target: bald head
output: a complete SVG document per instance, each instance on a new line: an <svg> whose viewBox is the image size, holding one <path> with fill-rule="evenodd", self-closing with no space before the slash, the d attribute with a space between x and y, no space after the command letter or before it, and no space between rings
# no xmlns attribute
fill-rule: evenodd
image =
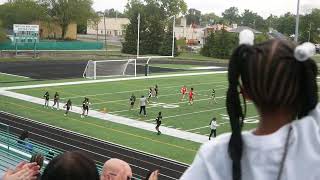
<svg viewBox="0 0 320 180"><path fill-rule="evenodd" d="M132 171L129 165L129 164L122 160L118 159L111 159L107 161L106 161L103 167L103 169L101 175L101 180L127 180L129 176L131 179L132 175Z"/></svg>

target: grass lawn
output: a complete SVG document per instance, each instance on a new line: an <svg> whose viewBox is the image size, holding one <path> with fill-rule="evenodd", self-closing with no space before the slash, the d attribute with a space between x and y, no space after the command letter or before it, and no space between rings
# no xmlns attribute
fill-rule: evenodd
<svg viewBox="0 0 320 180"><path fill-rule="evenodd" d="M92 103L91 108L97 110L101 110L106 109L108 113L133 119L153 123L159 111L163 112L163 126L179 129L208 136L209 130L208 124L213 116L217 117L219 125L218 134L230 131L229 127L229 123L225 107L225 96L227 87L226 74L216 74L212 75L206 75L151 79L136 80L113 82L65 86L61 86L45 88L14 90L17 92L41 98L46 91L49 91L52 97L55 92L59 92L63 102L70 98L76 106L80 106L84 97L88 97ZM147 96L149 87L153 87L156 83L159 87L159 99L151 98L150 103L147 107L148 116L146 118L139 116L138 111L138 102L134 110L129 110L129 98L133 92L138 98L142 95ZM186 99L180 102L180 87L185 85L189 88L191 87L195 88L196 98L193 106L189 105ZM257 120L255 120L256 113L253 105L248 105L248 117L250 117L250 122L244 128L250 129L255 127ZM210 98L211 88L215 88L218 104L215 104Z"/></svg>
<svg viewBox="0 0 320 180"><path fill-rule="evenodd" d="M0 71L0 86L5 86L5 84L7 84L19 82L28 82L32 81L32 79L27 77L16 76L8 74L2 73Z"/></svg>
<svg viewBox="0 0 320 180"><path fill-rule="evenodd" d="M191 69L195 67L203 67L199 65L192 65L176 64L149 64L149 66L156 67L166 68L177 69Z"/></svg>
<svg viewBox="0 0 320 180"><path fill-rule="evenodd" d="M200 145L201 144L164 135L159 136L155 133L138 129L123 125L104 121L98 119L90 118L81 119L79 115L71 113L68 117L63 117L63 111L58 111L49 109L45 109L41 106L31 103L2 96L0 96L0 110L9 112L45 123L81 133L118 144L141 150L146 152L155 154L180 161L180 162L191 163Z"/></svg>

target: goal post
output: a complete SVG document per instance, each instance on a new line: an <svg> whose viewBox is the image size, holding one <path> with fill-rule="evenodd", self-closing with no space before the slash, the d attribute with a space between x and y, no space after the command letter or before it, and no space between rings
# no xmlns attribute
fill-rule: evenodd
<svg viewBox="0 0 320 180"><path fill-rule="evenodd" d="M103 77L128 77L133 76L135 77L137 72L136 67L136 59L129 59L125 60L99 60L97 61L89 60L85 68L83 75L84 78L93 79L95 79Z"/></svg>

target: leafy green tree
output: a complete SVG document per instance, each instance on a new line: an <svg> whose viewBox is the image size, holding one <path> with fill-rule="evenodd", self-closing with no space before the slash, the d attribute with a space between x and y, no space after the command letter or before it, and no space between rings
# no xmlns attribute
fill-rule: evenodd
<svg viewBox="0 0 320 180"><path fill-rule="evenodd" d="M121 44L123 45L122 52L130 54L136 54L137 50L137 38L138 14L140 14L140 43L139 54L159 54L161 46L164 44L166 34L164 29L168 29L173 25L168 25L168 21L172 19L172 15L176 15L182 13L185 8L182 0L175 0L171 1L163 0L146 0L142 1L138 0L129 0L126 6L125 15L129 18L130 22L126 29L125 38L124 42ZM178 5L182 3L181 8ZM179 7L174 7L173 5L178 6Z"/></svg>
<svg viewBox="0 0 320 180"><path fill-rule="evenodd" d="M282 16L281 16L278 18L274 28L280 32L288 36L289 36L295 33L295 15L292 14L288 12Z"/></svg>
<svg viewBox="0 0 320 180"><path fill-rule="evenodd" d="M2 26L2 22L0 20L0 42L2 42L6 40L6 34Z"/></svg>
<svg viewBox="0 0 320 180"><path fill-rule="evenodd" d="M106 9L104 12L105 16L111 18L117 18L115 17L120 18L125 18L126 16L122 13L112 8L110 9Z"/></svg>
<svg viewBox="0 0 320 180"><path fill-rule="evenodd" d="M170 27L169 29L165 34L164 39L159 50L159 54L163 56L171 56L172 54L172 38L173 34L172 36L173 31L172 26L168 26ZM177 46L177 39L175 39L174 48L174 56L178 56L179 54Z"/></svg>
<svg viewBox="0 0 320 180"><path fill-rule="evenodd" d="M219 23L219 24L223 22L221 22L222 18L218 16L214 13L207 13L209 14L205 14L201 15L201 20L200 24L203 26L210 25L217 23Z"/></svg>
<svg viewBox="0 0 320 180"><path fill-rule="evenodd" d="M250 27L257 30L266 32L268 29L268 28L263 18L256 13L253 12L247 9L245 9L245 10L241 17L240 16L241 25Z"/></svg>
<svg viewBox="0 0 320 180"><path fill-rule="evenodd" d="M33 21L44 20L49 17L47 15L47 10L45 5L33 0L14 0L0 5L0 18L2 21L4 27L8 29L12 29L13 28L13 24L21 24L30 23Z"/></svg>
<svg viewBox="0 0 320 180"><path fill-rule="evenodd" d="M255 43L256 44L261 43L267 41L269 38L267 34L268 33L263 33L255 36L255 41L254 39Z"/></svg>
<svg viewBox="0 0 320 180"><path fill-rule="evenodd" d="M193 24L195 24L200 25L201 13L202 12L198 10L191 8L193 9L189 9L187 15L186 14L187 23L188 25Z"/></svg>
<svg viewBox="0 0 320 180"><path fill-rule="evenodd" d="M232 24L234 23L238 24L239 22L239 12L238 8L234 7L230 7L230 8L225 10L222 14L222 16L226 23L227 22L228 24Z"/></svg>
<svg viewBox="0 0 320 180"><path fill-rule="evenodd" d="M48 5L49 8L49 12L50 16L58 22L61 27L62 31L62 37L64 40L67 31L68 25L74 22L80 25L82 24L86 24L89 18L93 16L94 12L92 8L92 0L42 0Z"/></svg>
<svg viewBox="0 0 320 180"><path fill-rule="evenodd" d="M211 34L207 37L206 42L203 47L200 51L200 54L204 56L211 57L214 55L212 53L215 40L215 33L209 33Z"/></svg>
<svg viewBox="0 0 320 180"><path fill-rule="evenodd" d="M225 58L223 59L229 58L233 50L237 45L238 41L237 35L234 33L230 33L225 30L221 30L214 33L211 33L208 38L205 45L204 46L201 50L200 53L205 56L217 58Z"/></svg>
<svg viewBox="0 0 320 180"><path fill-rule="evenodd" d="M315 43L320 43L320 9L313 9L311 13L309 14L307 14L301 18L300 27L299 39L302 43L303 42L309 41Z"/></svg>

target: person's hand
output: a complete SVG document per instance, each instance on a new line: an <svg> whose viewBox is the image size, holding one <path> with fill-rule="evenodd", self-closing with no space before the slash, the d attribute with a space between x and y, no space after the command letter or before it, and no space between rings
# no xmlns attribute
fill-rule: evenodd
<svg viewBox="0 0 320 180"><path fill-rule="evenodd" d="M15 170L8 170L4 175L2 178L4 180L33 180L37 179L37 175L40 173L39 168L40 170L40 166L38 166L36 162L32 163L21 162L16 166Z"/></svg>
<svg viewBox="0 0 320 180"><path fill-rule="evenodd" d="M159 170L156 170L152 172L148 180L158 180L158 178L160 174Z"/></svg>

